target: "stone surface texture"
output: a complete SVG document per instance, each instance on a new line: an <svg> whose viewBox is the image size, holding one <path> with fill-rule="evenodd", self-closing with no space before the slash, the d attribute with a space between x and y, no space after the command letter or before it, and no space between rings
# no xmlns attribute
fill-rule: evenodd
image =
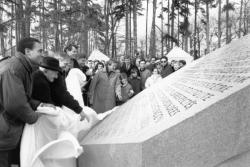
<svg viewBox="0 0 250 167"><path fill-rule="evenodd" d="M85 152L79 157L78 162L79 167L216 167L229 167L233 166L242 167L247 167L250 163L250 63L250 35L245 37L221 48L190 64L178 71L172 74L152 87L148 88L116 110L102 122L92 129L81 143Z"/></svg>

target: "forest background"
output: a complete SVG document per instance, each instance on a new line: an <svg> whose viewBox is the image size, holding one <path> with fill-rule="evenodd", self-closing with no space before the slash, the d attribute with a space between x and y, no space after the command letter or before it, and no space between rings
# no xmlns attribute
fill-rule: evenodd
<svg viewBox="0 0 250 167"><path fill-rule="evenodd" d="M0 0L0 56L12 56L15 52L16 44L21 38L31 36L40 39L43 43L44 50L50 50L61 53L67 44L72 43L79 45L80 57L88 57L94 49L98 49L110 57L115 58L124 55L127 57L133 57L139 55L145 58L157 57L161 57L167 54L173 47L178 46L192 55L196 59L232 41L249 33L250 14L249 10L250 0Z"/></svg>

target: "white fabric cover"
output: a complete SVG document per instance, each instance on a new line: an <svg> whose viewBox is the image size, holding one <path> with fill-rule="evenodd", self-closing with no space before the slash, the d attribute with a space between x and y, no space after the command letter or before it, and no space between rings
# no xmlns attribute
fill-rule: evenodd
<svg viewBox="0 0 250 167"><path fill-rule="evenodd" d="M185 60L187 64L193 61L194 60L192 56L180 48L179 47L175 47L165 56L167 57L169 62L171 62L173 60L179 61L180 60Z"/></svg>
<svg viewBox="0 0 250 167"><path fill-rule="evenodd" d="M83 111L90 116L89 123L86 119L82 121L80 115L76 113L70 109L64 106L62 108L56 107L56 109L48 107L38 107L37 112L45 114L41 116L36 123L31 125L27 124L25 125L24 130L22 137L21 144L20 159L21 167L76 167L76 158L83 152L83 148L79 144L77 138L82 139L93 126L109 114L111 111L98 116L93 110L88 107L84 106L82 97L81 92L81 85L83 85L86 78L84 74L82 75L81 71L77 69L72 69L69 74L66 80L67 88L71 94L79 103L83 107Z"/></svg>
<svg viewBox="0 0 250 167"><path fill-rule="evenodd" d="M98 50L93 50L90 56L89 56L88 60L92 60L92 61L96 60L103 61L107 61L111 58L108 57L104 54Z"/></svg>

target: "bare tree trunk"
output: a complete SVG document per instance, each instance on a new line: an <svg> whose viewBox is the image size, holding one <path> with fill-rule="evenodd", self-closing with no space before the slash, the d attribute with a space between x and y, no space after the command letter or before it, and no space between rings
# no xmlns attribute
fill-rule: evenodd
<svg viewBox="0 0 250 167"><path fill-rule="evenodd" d="M10 38L10 42L11 52L11 56L14 56L15 52L15 49L13 47L13 37L12 39L13 33L13 23L11 23ZM13 21L14 19L14 5L12 2L11 9L11 17Z"/></svg>
<svg viewBox="0 0 250 167"><path fill-rule="evenodd" d="M31 17L31 0L26 0L25 9L25 17L24 21L25 19L24 24L25 28L24 33L25 31L24 36L25 37L30 37L30 31Z"/></svg>
<svg viewBox="0 0 250 167"><path fill-rule="evenodd" d="M180 10L178 7L178 11L176 12L178 12L177 17L177 40L179 44L179 34L180 30L179 25L180 27Z"/></svg>
<svg viewBox="0 0 250 167"><path fill-rule="evenodd" d="M18 43L20 40L21 39L22 39L24 34L25 34L23 20L24 20L23 17L24 19L23 12L24 14L23 9L23 4L22 0L15 0L16 4L15 2L15 9L16 25L16 45L18 48Z"/></svg>
<svg viewBox="0 0 250 167"><path fill-rule="evenodd" d="M172 11L172 18L171 22L172 20L171 27L171 35L173 39L174 37L174 9L175 11L174 4L175 0L172 0L171 13ZM173 40L171 40L171 50L173 47Z"/></svg>
<svg viewBox="0 0 250 167"><path fill-rule="evenodd" d="M147 50L148 43L148 39L147 41L148 37L148 33L147 35L148 29L148 10L149 0L147 0L147 4L146 15L146 48L145 55L147 58L147 52L148 48Z"/></svg>
<svg viewBox="0 0 250 167"><path fill-rule="evenodd" d="M106 29L104 30L106 30L105 41L105 51L106 55L110 56L109 55L109 1L107 0L105 0L104 8L105 20Z"/></svg>
<svg viewBox="0 0 250 167"><path fill-rule="evenodd" d="M86 25L84 19L85 21L85 17L84 10L85 10L87 6L87 2L84 0L81 1L82 19L82 28L80 36L80 53L83 53L80 55L87 55L88 53L88 29Z"/></svg>
<svg viewBox="0 0 250 167"><path fill-rule="evenodd" d="M154 57L155 57L156 53L156 47L155 42L156 44L155 29L155 22L156 12L156 8L157 0L153 0L153 10L152 25L151 29L150 42L150 47L149 54L149 58Z"/></svg>
<svg viewBox="0 0 250 167"><path fill-rule="evenodd" d="M163 46L164 42L163 37L164 36L163 31L163 23L164 19L163 14L163 5L164 7L163 2L165 1L162 0L161 3L161 9L162 7L161 14L161 57L163 57L164 51L164 44Z"/></svg>
<svg viewBox="0 0 250 167"><path fill-rule="evenodd" d="M4 40L4 27L1 31L0 29L0 56L1 56L5 57L5 53ZM3 21L3 12L4 11L0 10L0 25ZM2 8L2 3L0 3L0 7Z"/></svg>
<svg viewBox="0 0 250 167"><path fill-rule="evenodd" d="M59 0L58 9L59 7L59 14L58 18L59 24L59 38L60 50L62 50L63 46L63 37L62 22L62 18L61 14L62 8L62 0Z"/></svg>
<svg viewBox="0 0 250 167"><path fill-rule="evenodd" d="M248 21L247 16L248 11L247 8L247 3L244 3L244 14L243 25L244 29L243 36L247 34L247 19Z"/></svg>
<svg viewBox="0 0 250 167"><path fill-rule="evenodd" d="M125 16L125 32L126 30L125 35L125 56L128 57L129 55L129 21L128 6L128 0L126 0L125 4L126 2L126 9L125 13L126 11Z"/></svg>
<svg viewBox="0 0 250 167"><path fill-rule="evenodd" d="M242 27L241 29L242 25L242 16L243 4L243 0L241 0L240 7L240 12L239 25L239 31L238 29L239 33L238 31L238 37L240 38L241 37Z"/></svg>
<svg viewBox="0 0 250 167"><path fill-rule="evenodd" d="M221 27L221 0L218 0L219 5L218 10L218 48L222 47L221 46L221 34L222 36Z"/></svg>
<svg viewBox="0 0 250 167"><path fill-rule="evenodd" d="M114 18L111 14L111 36L112 46L111 50L112 48L111 53L111 57L114 58L115 58L116 54L115 55L116 51L116 47L115 38L116 38L115 33L115 27ZM113 12L113 3L114 2L110 1L110 10L112 10L111 13Z"/></svg>
<svg viewBox="0 0 250 167"><path fill-rule="evenodd" d="M135 53L137 50L137 0L134 0L133 3L134 3L133 6L133 24L134 28L133 26L134 30L133 28L134 42L134 48L132 53L133 53L134 56L135 54Z"/></svg>
<svg viewBox="0 0 250 167"><path fill-rule="evenodd" d="M167 30L169 36L170 34L170 11L169 9L168 12L168 21ZM170 50L170 41L171 40L167 39L167 54ZM168 10L170 7L170 0L168 0L168 8L167 6Z"/></svg>
<svg viewBox="0 0 250 167"><path fill-rule="evenodd" d="M200 45L201 41L200 40L200 30L201 29L197 28L197 35L198 49L198 57L200 57L200 47L201 49Z"/></svg>
<svg viewBox="0 0 250 167"><path fill-rule="evenodd" d="M197 0L195 0L195 5L194 3L195 7L194 5L195 10L195 14L194 25L194 59L195 61L198 57L197 56L197 51L195 50L197 50L196 46L197 34L197 16L198 6L197 2L198 4Z"/></svg>
<svg viewBox="0 0 250 167"><path fill-rule="evenodd" d="M207 1L206 6L206 22L207 20L206 27L206 44L207 48L206 53L209 53L210 51L210 33L209 18L209 4Z"/></svg>
<svg viewBox="0 0 250 167"><path fill-rule="evenodd" d="M54 4L52 5L54 5L54 9L56 12L55 20L54 21L55 31L54 33L55 39L54 48L55 46L54 50L56 51L59 51L60 46L59 37L59 25L58 20L59 16L58 11L58 1L60 0L54 0Z"/></svg>
<svg viewBox="0 0 250 167"><path fill-rule="evenodd" d="M132 21L131 10L132 12L131 8L132 10L131 5L133 5L129 2L131 1L128 2L128 7L129 11L127 12L129 12L128 17L129 15L128 22L128 26L129 30L128 28L129 35L128 33L129 41L129 51L128 49L129 53L128 57L130 57L132 53L131 54L132 50L132 33L131 35L132 31Z"/></svg>
<svg viewBox="0 0 250 167"><path fill-rule="evenodd" d="M227 45L230 41L229 32L229 10L226 10L226 43ZM229 1L229 0L226 0L226 4L228 7Z"/></svg>
<svg viewBox="0 0 250 167"><path fill-rule="evenodd" d="M41 27L42 21L42 0L39 0L38 4L39 2L39 9L38 9L40 14L39 17L39 25L40 23L39 30L39 40L42 41L42 25Z"/></svg>

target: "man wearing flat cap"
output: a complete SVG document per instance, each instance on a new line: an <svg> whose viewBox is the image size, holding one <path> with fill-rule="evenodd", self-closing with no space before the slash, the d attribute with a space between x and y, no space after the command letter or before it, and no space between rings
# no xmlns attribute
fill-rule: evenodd
<svg viewBox="0 0 250 167"><path fill-rule="evenodd" d="M61 74L61 69L59 65L59 61L55 58L51 57L43 57L43 59L40 65L40 69L33 73L33 83L32 98L41 101L45 103L50 103L60 107L63 105L71 109L75 112L81 115L82 118L87 117L85 118L89 120L89 119L88 115L85 115L82 108L76 100L70 94L67 90L65 82Z"/></svg>

